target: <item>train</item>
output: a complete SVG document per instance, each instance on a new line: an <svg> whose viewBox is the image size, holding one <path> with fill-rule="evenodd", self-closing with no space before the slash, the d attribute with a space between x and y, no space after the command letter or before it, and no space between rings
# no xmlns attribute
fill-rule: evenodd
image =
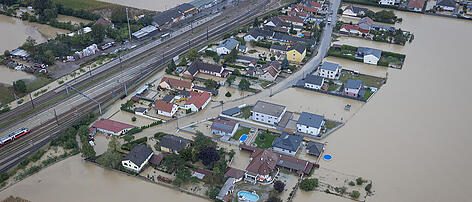
<svg viewBox="0 0 472 202"><path fill-rule="evenodd" d="M28 134L31 131L27 128L22 128L17 131L12 133L7 136L0 139L0 146L3 146L19 138L24 135Z"/></svg>

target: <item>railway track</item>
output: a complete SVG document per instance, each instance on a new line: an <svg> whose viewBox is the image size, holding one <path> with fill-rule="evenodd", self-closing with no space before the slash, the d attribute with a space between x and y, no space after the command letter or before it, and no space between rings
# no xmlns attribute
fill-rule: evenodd
<svg viewBox="0 0 472 202"><path fill-rule="evenodd" d="M40 126L33 128L31 133L26 136L0 148L0 173L6 171L14 166L26 157L30 153L35 151L59 135L61 131L66 129L81 117L97 109L96 104L88 100L87 103L72 109L58 116L60 124L58 127L55 119L48 120ZM130 86L141 81L157 69L162 68L162 65L169 61L174 57L184 52L190 47L196 47L207 40L207 36L203 34L192 39L192 43L190 46L185 42L179 44L178 46L167 52L163 58L149 65L142 69L134 66L132 70L141 71L127 81L125 85ZM216 27L208 35L208 40L212 39L219 36L223 33L250 22L256 15L270 0L266 0L265 2L258 5L254 8L243 14L236 20L225 23ZM93 98L104 105L111 100L115 98L120 94L124 92L124 87L120 85L114 87L111 91L109 90ZM151 49L157 50L167 43L165 43ZM55 93L49 100L54 99L59 93ZM117 68L122 66L118 64L112 68ZM271 12L276 9L273 9L260 15ZM43 110L43 111L53 108L55 105ZM128 64L133 62L130 58L127 63ZM153 54L148 56L151 57L157 57ZM73 86L79 86L80 82ZM65 93L63 90L60 93ZM89 79L82 81L85 82Z"/></svg>

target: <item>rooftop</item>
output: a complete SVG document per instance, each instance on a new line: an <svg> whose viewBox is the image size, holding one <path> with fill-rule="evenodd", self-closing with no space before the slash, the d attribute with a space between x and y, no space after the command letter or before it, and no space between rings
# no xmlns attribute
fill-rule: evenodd
<svg viewBox="0 0 472 202"><path fill-rule="evenodd" d="M193 91L192 90L190 99L187 100L185 104L186 105L194 104L195 106L195 107L199 108L203 106L207 101L207 100L211 98L211 97L210 93L206 92L198 93Z"/></svg>
<svg viewBox="0 0 472 202"><path fill-rule="evenodd" d="M324 146L324 144L317 142L311 141L309 142L308 142L306 147L307 151L307 153L315 156L319 156L323 150Z"/></svg>
<svg viewBox="0 0 472 202"><path fill-rule="evenodd" d="M300 43L298 43L294 45L289 48L289 52L291 50L295 50L301 54L303 54L305 52L306 48L306 46Z"/></svg>
<svg viewBox="0 0 472 202"><path fill-rule="evenodd" d="M170 85L171 88L183 88L190 89L192 86L192 82L178 79L176 79L168 77L164 77L161 79L161 83L164 82L165 82Z"/></svg>
<svg viewBox="0 0 472 202"><path fill-rule="evenodd" d="M344 88L353 89L358 89L362 87L363 83L361 80L347 80L347 82L345 84Z"/></svg>
<svg viewBox="0 0 472 202"><path fill-rule="evenodd" d="M121 131L125 129L134 128L135 126L119 122L107 119L103 119L96 122L91 127L98 128L114 132L116 133Z"/></svg>
<svg viewBox="0 0 472 202"><path fill-rule="evenodd" d="M340 69L340 65L336 63L329 62L325 62L321 65L320 69L326 70L329 71L337 71L335 70Z"/></svg>
<svg viewBox="0 0 472 202"><path fill-rule="evenodd" d="M324 118L324 116L319 115L306 112L303 112L300 116L297 122L297 124L299 124L315 128L321 128Z"/></svg>
<svg viewBox="0 0 472 202"><path fill-rule="evenodd" d="M167 112L171 113L174 106L174 104L173 103L169 103L162 100L156 100L155 103L154 109L166 112Z"/></svg>
<svg viewBox="0 0 472 202"><path fill-rule="evenodd" d="M254 112L256 112L266 114L272 116L277 117L281 116L284 112L286 108L285 106L258 100L252 110Z"/></svg>
<svg viewBox="0 0 472 202"><path fill-rule="evenodd" d="M226 48L230 50L232 50L236 48L239 43L240 42L232 38L228 38L226 39L225 39L219 44L217 48L225 47Z"/></svg>
<svg viewBox="0 0 472 202"><path fill-rule="evenodd" d="M313 84L314 85L321 86L323 84L324 78L320 76L316 75L307 75L307 77L305 79L305 83Z"/></svg>
<svg viewBox="0 0 472 202"><path fill-rule="evenodd" d="M365 55L373 55L377 57L378 58L382 57L381 56L382 51L381 50L365 47L358 47L357 52L362 54Z"/></svg>
<svg viewBox="0 0 472 202"><path fill-rule="evenodd" d="M241 109L237 107L233 107L235 108L231 108L226 110L221 113L228 116L231 116L241 113Z"/></svg>
<svg viewBox="0 0 472 202"><path fill-rule="evenodd" d="M283 133L283 134L275 139L272 146L294 152L298 151L299 148L303 139L303 137L302 136L294 135L286 133Z"/></svg>
<svg viewBox="0 0 472 202"><path fill-rule="evenodd" d="M192 141L178 136L171 135L169 134L170 135L166 135L159 141L160 146L171 149L178 152L185 148L185 147Z"/></svg>
<svg viewBox="0 0 472 202"><path fill-rule="evenodd" d="M123 159L122 161L129 160L135 164L139 166L143 164L149 156L153 154L152 150L149 148L144 144L140 144L140 145L135 146Z"/></svg>
<svg viewBox="0 0 472 202"><path fill-rule="evenodd" d="M222 117L217 117L213 122L211 129L214 130L222 131L228 133L232 133L234 129L238 122L234 120Z"/></svg>

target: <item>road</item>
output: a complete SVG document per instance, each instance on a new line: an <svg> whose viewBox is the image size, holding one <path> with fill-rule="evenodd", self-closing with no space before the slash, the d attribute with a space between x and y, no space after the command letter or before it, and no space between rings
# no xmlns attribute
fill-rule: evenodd
<svg viewBox="0 0 472 202"><path fill-rule="evenodd" d="M126 68L120 72L105 79L82 92L86 95L105 102L118 95L117 91L122 92L122 85L130 86L141 81L155 70L161 67L175 56L185 52L189 48L193 48L199 44L206 42L207 34L204 32L197 35L191 35L191 38L179 41L172 44L167 44L171 49L166 50L166 55L162 58L160 53L156 55L152 54L142 62ZM33 130L30 134L20 139L0 148L0 172L7 170L17 163L28 154L38 149L38 144L45 144L59 132L64 127L64 123L58 126L54 124L54 113L53 109L49 109L37 114L19 124L14 128L27 126ZM98 107L80 95L74 94L61 102L56 104L54 108L59 117L60 121L69 123L69 120L77 120L79 115L75 116L74 114L78 114L83 115ZM209 35L210 39L220 36L229 31L243 24L251 22L252 18L266 9L265 7L270 2L266 0L260 1L249 11L228 17L215 27L210 30ZM64 121L62 119L63 116L70 117ZM77 108L86 105L86 109ZM188 41L193 42L190 47Z"/></svg>

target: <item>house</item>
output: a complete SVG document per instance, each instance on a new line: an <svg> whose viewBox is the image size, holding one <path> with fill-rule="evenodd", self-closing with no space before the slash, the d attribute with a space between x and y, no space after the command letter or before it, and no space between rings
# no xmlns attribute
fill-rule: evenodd
<svg viewBox="0 0 472 202"><path fill-rule="evenodd" d="M216 49L216 51L218 55L224 55L229 54L232 50L237 48L240 42L232 38L228 38L226 39L225 39L220 43Z"/></svg>
<svg viewBox="0 0 472 202"><path fill-rule="evenodd" d="M153 155L153 151L144 144L141 144L136 146L122 159L121 163L123 167L134 172L139 173L143 167L147 164L149 160L152 156Z"/></svg>
<svg viewBox="0 0 472 202"><path fill-rule="evenodd" d="M377 64L380 59L382 51L377 49L370 48L364 47L358 47L356 57L361 58L362 58L364 63L377 65Z"/></svg>
<svg viewBox="0 0 472 202"><path fill-rule="evenodd" d="M454 11L456 7L456 1L454 0L439 0L436 2L436 6L446 11Z"/></svg>
<svg viewBox="0 0 472 202"><path fill-rule="evenodd" d="M163 137L162 137L159 143L159 148L160 146L161 151L171 153L175 153L177 154L185 148L190 144L191 140L186 139L178 136L170 135L170 134Z"/></svg>
<svg viewBox="0 0 472 202"><path fill-rule="evenodd" d="M319 157L324 150L324 144L318 142L310 141L309 141L306 146L306 150L307 154L308 154Z"/></svg>
<svg viewBox="0 0 472 202"><path fill-rule="evenodd" d="M352 5L350 5L346 7L343 12L343 15L352 16L356 17L359 16L363 16L368 12L372 12L372 11L366 8L357 7Z"/></svg>
<svg viewBox="0 0 472 202"><path fill-rule="evenodd" d="M213 134L214 134L222 136L228 136L232 137L236 132L239 126L239 124L237 121L230 119L222 117L217 117L213 122L211 127L210 128Z"/></svg>
<svg viewBox="0 0 472 202"><path fill-rule="evenodd" d="M324 78L320 76L316 75L307 75L307 76L304 80L304 87L307 88L319 90L321 89L324 83Z"/></svg>
<svg viewBox="0 0 472 202"><path fill-rule="evenodd" d="M160 165L163 160L163 156L162 154L156 155L155 154L153 155L152 156L149 161L150 164L157 167L158 166Z"/></svg>
<svg viewBox="0 0 472 202"><path fill-rule="evenodd" d="M190 109L194 112L197 112L205 108L211 100L211 94L207 92L202 92L200 93L192 90L190 99L187 100L184 106L185 109Z"/></svg>
<svg viewBox="0 0 472 202"><path fill-rule="evenodd" d="M319 115L306 112L303 112L300 116L297 122L297 131L302 133L311 135L316 136L318 136L322 128L325 124L324 116Z"/></svg>
<svg viewBox="0 0 472 202"><path fill-rule="evenodd" d="M271 67L275 67L273 68L279 71L281 70L281 63L279 61L275 60L273 61L272 61L269 63L264 64L262 67L264 69Z"/></svg>
<svg viewBox="0 0 472 202"><path fill-rule="evenodd" d="M245 63L243 64L248 64L252 62L253 61L258 61L258 58L250 57L251 56L238 55L236 59L236 62Z"/></svg>
<svg viewBox="0 0 472 202"><path fill-rule="evenodd" d="M359 93L363 86L363 82L360 80L347 80L347 81L344 86L343 94L349 96L354 97L358 97L359 95Z"/></svg>
<svg viewBox="0 0 472 202"><path fill-rule="evenodd" d="M160 115L168 117L172 117L177 111L179 107L175 104L173 103L169 103L162 100L156 100L154 104L154 109L156 109L156 112Z"/></svg>
<svg viewBox="0 0 472 202"><path fill-rule="evenodd" d="M271 103L259 100L256 103L253 107L251 111L251 118L252 120L274 125L278 124L285 113L286 111L286 107L281 105Z"/></svg>
<svg viewBox="0 0 472 202"><path fill-rule="evenodd" d="M285 133L283 133L283 134L275 139L272 145L272 148L275 152L291 156L295 156L299 149L302 143L303 137L303 136L296 135Z"/></svg>
<svg viewBox="0 0 472 202"><path fill-rule="evenodd" d="M278 76L280 72L272 66L270 66L267 68L258 76L259 78L260 79L273 82Z"/></svg>
<svg viewBox="0 0 472 202"><path fill-rule="evenodd" d="M315 8L304 5L303 7L303 11L304 11L312 15L316 15L319 11L319 9L317 8Z"/></svg>
<svg viewBox="0 0 472 202"><path fill-rule="evenodd" d="M210 176L213 175L213 171L207 170L202 168L198 168L194 173L192 176L192 177L196 177L201 180L206 176Z"/></svg>
<svg viewBox="0 0 472 202"><path fill-rule="evenodd" d="M94 123L92 126L94 133L97 131L104 133L107 135L114 135L119 136L124 134L131 129L135 127L135 126L115 121L107 119L103 119Z"/></svg>
<svg viewBox="0 0 472 202"><path fill-rule="evenodd" d="M287 52L287 59L289 62L296 63L301 63L304 58L306 55L306 47L304 44L298 43L289 48Z"/></svg>
<svg viewBox="0 0 472 202"><path fill-rule="evenodd" d="M169 103L173 103L174 102L174 98L177 96L173 95L169 94L170 95L165 95L162 99L162 101Z"/></svg>
<svg viewBox="0 0 472 202"><path fill-rule="evenodd" d="M359 27L360 26L349 24L342 24L339 31L342 34L349 34L347 35L352 34L357 35L361 34Z"/></svg>
<svg viewBox="0 0 472 202"><path fill-rule="evenodd" d="M163 77L160 82L159 87L170 90L178 90L191 91L194 85L192 82L168 77Z"/></svg>
<svg viewBox="0 0 472 202"><path fill-rule="evenodd" d="M296 16L281 15L280 17L279 15L279 19L283 21L292 25L294 25L303 26L304 24L304 19Z"/></svg>
<svg viewBox="0 0 472 202"><path fill-rule="evenodd" d="M407 8L410 10L412 10L416 12L422 12L425 5L426 0L410 0L408 3Z"/></svg>
<svg viewBox="0 0 472 202"><path fill-rule="evenodd" d="M183 77L192 78L192 79L199 73L203 73L219 77L224 77L228 76L228 73L223 71L226 70L221 66L213 64L206 63L199 61L194 61L185 72Z"/></svg>
<svg viewBox="0 0 472 202"><path fill-rule="evenodd" d="M155 15L152 18L153 20L152 24L162 30L167 27L171 24L178 21L182 18L183 15L177 10L173 9L169 9L171 10L167 10Z"/></svg>
<svg viewBox="0 0 472 202"><path fill-rule="evenodd" d="M185 16L188 16L192 14L196 11L196 9L192 4L188 3L184 3L182 4L181 4L175 7L175 9Z"/></svg>
<svg viewBox="0 0 472 202"><path fill-rule="evenodd" d="M277 53L277 52L282 54L286 54L288 49L288 47L284 45L271 45L270 49L269 49L271 53Z"/></svg>
<svg viewBox="0 0 472 202"><path fill-rule="evenodd" d="M359 21L358 26L361 32L364 33L369 33L371 29L373 24L373 20L372 19L368 17L365 17L363 18Z"/></svg>
<svg viewBox="0 0 472 202"><path fill-rule="evenodd" d="M283 33L277 32L275 32L273 37L270 39L275 42L293 43L301 43L306 44L313 45L317 42L316 41L312 39L308 39L304 38L296 37Z"/></svg>
<svg viewBox="0 0 472 202"><path fill-rule="evenodd" d="M283 20L278 16L275 16L273 17L268 20L267 21L264 25L270 27L278 27L285 28L287 29L291 27L291 24L286 22Z"/></svg>
<svg viewBox="0 0 472 202"><path fill-rule="evenodd" d="M218 90L214 89L210 89L202 86L194 86L193 90L200 93L207 92L211 94L213 96L219 95L218 94Z"/></svg>
<svg viewBox="0 0 472 202"><path fill-rule="evenodd" d="M190 97L190 91L185 91L181 90L183 91L178 91L174 98L173 97L174 102L176 102L187 101Z"/></svg>
<svg viewBox="0 0 472 202"><path fill-rule="evenodd" d="M245 53L249 52L248 51L248 47L243 45L239 45L237 50L240 52Z"/></svg>
<svg viewBox="0 0 472 202"><path fill-rule="evenodd" d="M238 169L230 167L228 167L224 175L224 177L234 178L236 183L237 182L238 182L242 180L245 174L245 171Z"/></svg>
<svg viewBox="0 0 472 202"><path fill-rule="evenodd" d="M395 5L395 0L380 0L378 3L382 5Z"/></svg>
<svg viewBox="0 0 472 202"><path fill-rule="evenodd" d="M273 31L259 28L251 28L244 37L244 39L246 42L263 40L272 37L273 33Z"/></svg>
<svg viewBox="0 0 472 202"><path fill-rule="evenodd" d="M148 109L146 108L140 107L136 107L134 110L135 114L140 115L145 115L147 113Z"/></svg>
<svg viewBox="0 0 472 202"><path fill-rule="evenodd" d="M278 155L272 151L267 149L256 149L251 155L249 164L246 169L245 178L246 181L249 181L254 183L259 182L268 182L272 180L274 176L274 170L278 161Z"/></svg>
<svg viewBox="0 0 472 202"><path fill-rule="evenodd" d="M236 180L233 178L228 178L225 182L225 183L222 188L221 187L219 194L215 198L225 202L231 201L231 197L230 196L232 193L234 189L234 184Z"/></svg>
<svg viewBox="0 0 472 202"><path fill-rule="evenodd" d="M288 11L287 14L289 16L293 16L298 17L303 19L307 18L308 14L305 12L301 12L294 10L290 10L292 11Z"/></svg>
<svg viewBox="0 0 472 202"><path fill-rule="evenodd" d="M309 1L309 6L313 8L316 8L320 10L322 9L322 4L318 2L314 1Z"/></svg>
<svg viewBox="0 0 472 202"><path fill-rule="evenodd" d="M236 107L232 108L222 111L222 114L228 116L236 116L240 114L241 113L241 109L239 107Z"/></svg>
<svg viewBox="0 0 472 202"><path fill-rule="evenodd" d="M373 24L372 27L372 29L379 31L384 31L395 32L396 28L395 30L395 27L383 25L377 24Z"/></svg>
<svg viewBox="0 0 472 202"><path fill-rule="evenodd" d="M339 79L339 78L342 68L339 64L328 62L324 62L320 67L318 72L319 76L330 79Z"/></svg>

